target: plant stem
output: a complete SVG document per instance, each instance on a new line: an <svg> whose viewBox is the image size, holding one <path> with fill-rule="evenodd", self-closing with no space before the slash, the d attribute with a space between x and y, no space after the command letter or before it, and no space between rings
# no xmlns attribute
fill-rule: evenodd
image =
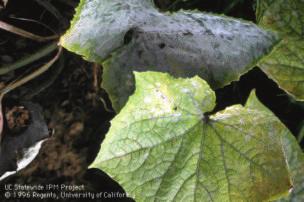
<svg viewBox="0 0 304 202"><path fill-rule="evenodd" d="M62 47L59 47L58 51L54 58L33 72L23 78L19 80L16 80L12 82L2 89L1 88L0 95L0 102L1 102L4 95L11 91L20 86L37 77L46 71L56 62L60 55L62 51Z"/></svg>
<svg viewBox="0 0 304 202"><path fill-rule="evenodd" d="M54 72L52 72L52 74L44 80L37 86L35 86L32 88L31 88L30 92L27 92L24 97L25 99L29 100L33 98L33 97L37 95L41 92L43 91L51 85L53 84L53 83L58 77L62 71L64 67L64 59L63 54L58 61L56 65L54 65Z"/></svg>
<svg viewBox="0 0 304 202"><path fill-rule="evenodd" d="M54 35L45 37L34 34L19 28L9 24L0 20L0 29L2 29L7 31L21 36L27 38L40 42L48 41L50 40L57 39L58 37L58 35Z"/></svg>
<svg viewBox="0 0 304 202"><path fill-rule="evenodd" d="M38 4L42 6L47 10L61 23L65 25L66 23L67 25L67 21L66 20L57 9L57 8L52 5L49 1L41 0L35 0Z"/></svg>
<svg viewBox="0 0 304 202"><path fill-rule="evenodd" d="M43 48L39 50L35 53L29 56L23 58L19 60L12 64L6 65L2 67L0 67L0 75L2 75L14 70L15 70L31 63L47 55L51 52L55 50L58 46L57 47L57 42L54 42Z"/></svg>

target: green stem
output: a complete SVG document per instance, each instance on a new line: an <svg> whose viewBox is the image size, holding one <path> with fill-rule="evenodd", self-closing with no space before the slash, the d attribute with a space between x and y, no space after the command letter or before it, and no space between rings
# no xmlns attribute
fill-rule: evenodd
<svg viewBox="0 0 304 202"><path fill-rule="evenodd" d="M59 49L55 57L45 64L37 69L38 70L35 70L31 73L23 78L12 82L2 89L0 91L0 102L4 95L11 91L20 86L37 77L46 71L56 62L60 55L62 51L62 47L59 47Z"/></svg>
<svg viewBox="0 0 304 202"><path fill-rule="evenodd" d="M55 50L58 46L57 47L57 42L53 43L51 43L51 44L39 50L35 53L29 56L23 58L19 60L12 64L6 65L2 67L0 67L0 75L2 75L14 70L15 70L31 63L47 55L51 52Z"/></svg>
<svg viewBox="0 0 304 202"><path fill-rule="evenodd" d="M43 42L56 39L60 37L56 35L49 36L45 36L47 37L37 35L27 31L14 26L0 20L0 29L7 31L11 33L13 33L26 38L40 42Z"/></svg>

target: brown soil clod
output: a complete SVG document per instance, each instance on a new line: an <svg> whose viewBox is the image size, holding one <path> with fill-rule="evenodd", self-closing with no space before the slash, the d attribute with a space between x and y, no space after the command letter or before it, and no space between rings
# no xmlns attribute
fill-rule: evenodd
<svg viewBox="0 0 304 202"><path fill-rule="evenodd" d="M27 128L30 123L31 119L30 112L23 106L15 106L11 108L6 108L5 113L5 117L7 122L7 126L11 133L14 134L18 134L22 131Z"/></svg>

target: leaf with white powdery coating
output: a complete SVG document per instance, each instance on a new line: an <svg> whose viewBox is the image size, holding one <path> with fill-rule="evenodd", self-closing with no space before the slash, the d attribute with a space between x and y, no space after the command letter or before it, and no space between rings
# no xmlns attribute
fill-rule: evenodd
<svg viewBox="0 0 304 202"><path fill-rule="evenodd" d="M283 39L270 55L264 58L259 64L262 69L268 76L276 81L280 87L292 95L298 100L304 100L304 0L258 0L257 9L257 20L261 26L277 31Z"/></svg>
<svg viewBox="0 0 304 202"><path fill-rule="evenodd" d="M215 94L205 81L196 76L190 79L176 79L164 73L147 72L145 73L135 73L136 85L135 93L130 97L126 105L112 121L110 130L101 146L99 153L91 167L102 169L123 186L127 193L137 201L252 201L263 201L276 199L287 194L291 186L288 170L281 143L282 136L287 130L281 122L269 112L256 109L251 105L244 107L240 105L235 105L208 117L206 113L212 111L215 106Z"/></svg>
<svg viewBox="0 0 304 202"><path fill-rule="evenodd" d="M134 82L133 71L153 71L168 72L176 76L187 77L198 75L207 81L212 88L222 87L235 80L252 68L260 58L267 54L277 42L278 38L274 34L261 29L252 23L231 18L194 11L180 11L173 13L162 13L155 6L152 0L117 0L113 1L105 0L82 0L78 7L70 29L61 39L61 44L66 48L85 57L87 60L102 63L104 67L103 86L109 94L114 108L118 112L126 102L128 97L134 90Z"/></svg>

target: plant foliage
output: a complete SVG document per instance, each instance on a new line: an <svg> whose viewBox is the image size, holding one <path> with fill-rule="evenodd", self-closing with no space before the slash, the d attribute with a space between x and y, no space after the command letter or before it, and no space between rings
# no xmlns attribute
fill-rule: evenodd
<svg viewBox="0 0 304 202"><path fill-rule="evenodd" d="M304 0L258 0L257 13L257 20L260 25L278 32L282 39L282 40L279 44L269 56L264 58L259 64L260 67L285 90L296 98L296 99L304 101L304 14Z"/></svg>
<svg viewBox="0 0 304 202"><path fill-rule="evenodd" d="M96 160L92 165L105 171L122 185L128 193L138 201L198 201L204 199L208 201L263 201L275 198L287 193L291 186L288 170L282 147L282 135L289 132L279 120L272 114L264 110L260 110L250 103L256 98L253 92L246 106L235 105L213 115L209 117L206 112L212 111L215 105L215 95L206 82L198 77L187 79L176 79L164 73L145 72L147 73L135 73L136 83L136 90L125 106L112 122L112 126L105 139Z"/></svg>
<svg viewBox="0 0 304 202"><path fill-rule="evenodd" d="M104 65L103 86L109 94L113 105L116 111L120 110L134 90L134 79L132 71L145 71L149 70L166 72L182 77L199 75L204 79L214 88L222 87L239 78L244 73L251 69L261 57L268 53L276 43L278 39L275 35L259 28L255 24L231 18L193 11L181 11L174 13L163 13L156 9L152 0L121 0L117 1L99 0L88 1L83 0L78 8L70 29L61 39L61 44L68 49L81 55L90 61L97 62Z"/></svg>
<svg viewBox="0 0 304 202"><path fill-rule="evenodd" d="M216 113L211 113L215 107L215 94L213 90L226 85L237 79L257 64L284 89L298 99L303 100L304 90L303 23L304 2L300 0L257 0L257 21L264 29L252 23L228 17L193 11L180 11L172 13L161 12L154 4L153 0L81 0L70 28L65 35L61 37L61 45L89 60L103 65L103 86L109 94L114 108L119 114L112 120L110 129L102 145L98 155L91 167L102 169L123 186L127 193L137 201L273 201L304 201L304 157L300 147L293 136L277 117L260 102L253 91L249 97L245 106L234 105Z"/></svg>

